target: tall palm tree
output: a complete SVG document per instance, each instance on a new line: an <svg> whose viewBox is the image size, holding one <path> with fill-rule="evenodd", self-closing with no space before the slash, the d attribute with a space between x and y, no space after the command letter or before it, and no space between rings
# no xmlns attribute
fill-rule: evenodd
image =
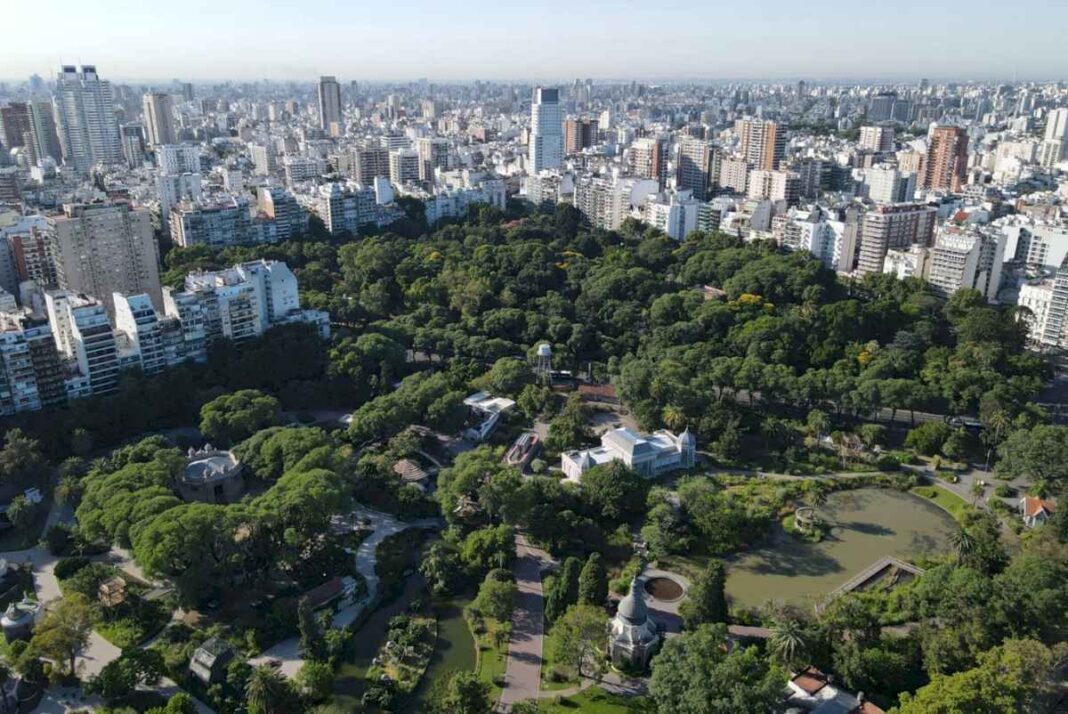
<svg viewBox="0 0 1068 714"><path fill-rule="evenodd" d="M975 543L974 539L964 526L960 526L950 538L956 552L957 560L957 564L962 564L972 552L975 547Z"/></svg>
<svg viewBox="0 0 1068 714"><path fill-rule="evenodd" d="M281 714L286 711L291 698L289 684L278 670L268 666L261 665L254 669L248 681L246 692L246 701L250 714Z"/></svg>
<svg viewBox="0 0 1068 714"><path fill-rule="evenodd" d="M788 618L774 621L768 643L769 649L773 656L782 664L789 665L797 661L805 653L807 646L804 629L801 623L797 620Z"/></svg>

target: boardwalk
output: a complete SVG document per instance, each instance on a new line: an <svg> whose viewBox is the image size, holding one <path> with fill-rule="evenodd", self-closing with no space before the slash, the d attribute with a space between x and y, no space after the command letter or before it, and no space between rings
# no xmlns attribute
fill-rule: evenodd
<svg viewBox="0 0 1068 714"><path fill-rule="evenodd" d="M548 557L544 552L529 544L522 535L516 537L517 559L513 568L518 586L517 604L512 617L512 631L509 647L504 686L500 701L500 709L507 712L515 702L537 699L539 695L544 633L544 605L541 576L541 569L548 561Z"/></svg>
<svg viewBox="0 0 1068 714"><path fill-rule="evenodd" d="M867 582L886 569L893 569L903 571L916 576L922 575L925 571L914 565L893 556L885 556L855 575L847 581L829 593L823 601L816 606L817 613L821 611L829 605L831 601L857 588Z"/></svg>

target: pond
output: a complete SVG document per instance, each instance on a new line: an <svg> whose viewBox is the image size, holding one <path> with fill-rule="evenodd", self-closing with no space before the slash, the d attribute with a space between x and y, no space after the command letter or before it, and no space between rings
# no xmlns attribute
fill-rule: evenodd
<svg viewBox="0 0 1068 714"><path fill-rule="evenodd" d="M468 600L454 600L434 603L438 621L438 635L435 650L427 670L408 705L402 710L406 714L412 714L423 710L422 704L425 698L439 681L444 681L456 671L473 671L476 666L476 653L474 641L463 615L463 609Z"/></svg>
<svg viewBox="0 0 1068 714"><path fill-rule="evenodd" d="M774 524L774 533L761 546L738 556L729 563L726 591L736 606L757 607L771 599L795 605L815 605L823 596L884 556L892 555L907 560L926 554L934 554L948 550L956 523L945 511L912 494L886 489L860 489L830 494L825 505L819 508L819 516L830 526L828 535L819 543L811 543L787 533L779 523Z"/></svg>

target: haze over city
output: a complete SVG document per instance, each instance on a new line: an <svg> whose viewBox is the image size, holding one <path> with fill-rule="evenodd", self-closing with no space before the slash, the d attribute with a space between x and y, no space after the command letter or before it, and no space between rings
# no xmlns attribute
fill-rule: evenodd
<svg viewBox="0 0 1068 714"><path fill-rule="evenodd" d="M0 714L1049 714L1068 712L1068 57L1063 48L1068 4L793 3L463 2L8 0L0 17L0 609Z"/></svg>
<svg viewBox="0 0 1068 714"><path fill-rule="evenodd" d="M129 81L250 79L307 80L328 72L362 80L560 79L577 75L602 79L904 79L922 76L954 80L1054 79L1068 75L1068 56L1063 50L1063 30L1068 24L1068 5L1048 2L1030 14L1024 7L985 0L962 5L908 0L891 5L833 0L811 4L769 0L750 4L721 1L674 7L642 1L572 3L555 0L516 3L475 0L457 5L429 0L386 3L331 0L316 3L201 0L155 6L134 0L8 2L5 25L38 30L6 34L0 54L0 76L10 78L48 72L59 63L93 63L107 68L112 79ZM46 27L49 42L40 41Z"/></svg>

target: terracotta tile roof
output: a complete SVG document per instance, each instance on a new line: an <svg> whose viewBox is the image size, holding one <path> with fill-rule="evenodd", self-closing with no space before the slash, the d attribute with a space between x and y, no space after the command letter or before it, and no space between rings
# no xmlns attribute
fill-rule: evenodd
<svg viewBox="0 0 1068 714"><path fill-rule="evenodd" d="M1023 512L1026 517L1033 517L1037 515L1043 510L1051 514L1055 512L1056 508L1055 504L1051 501L1029 496L1023 497Z"/></svg>

